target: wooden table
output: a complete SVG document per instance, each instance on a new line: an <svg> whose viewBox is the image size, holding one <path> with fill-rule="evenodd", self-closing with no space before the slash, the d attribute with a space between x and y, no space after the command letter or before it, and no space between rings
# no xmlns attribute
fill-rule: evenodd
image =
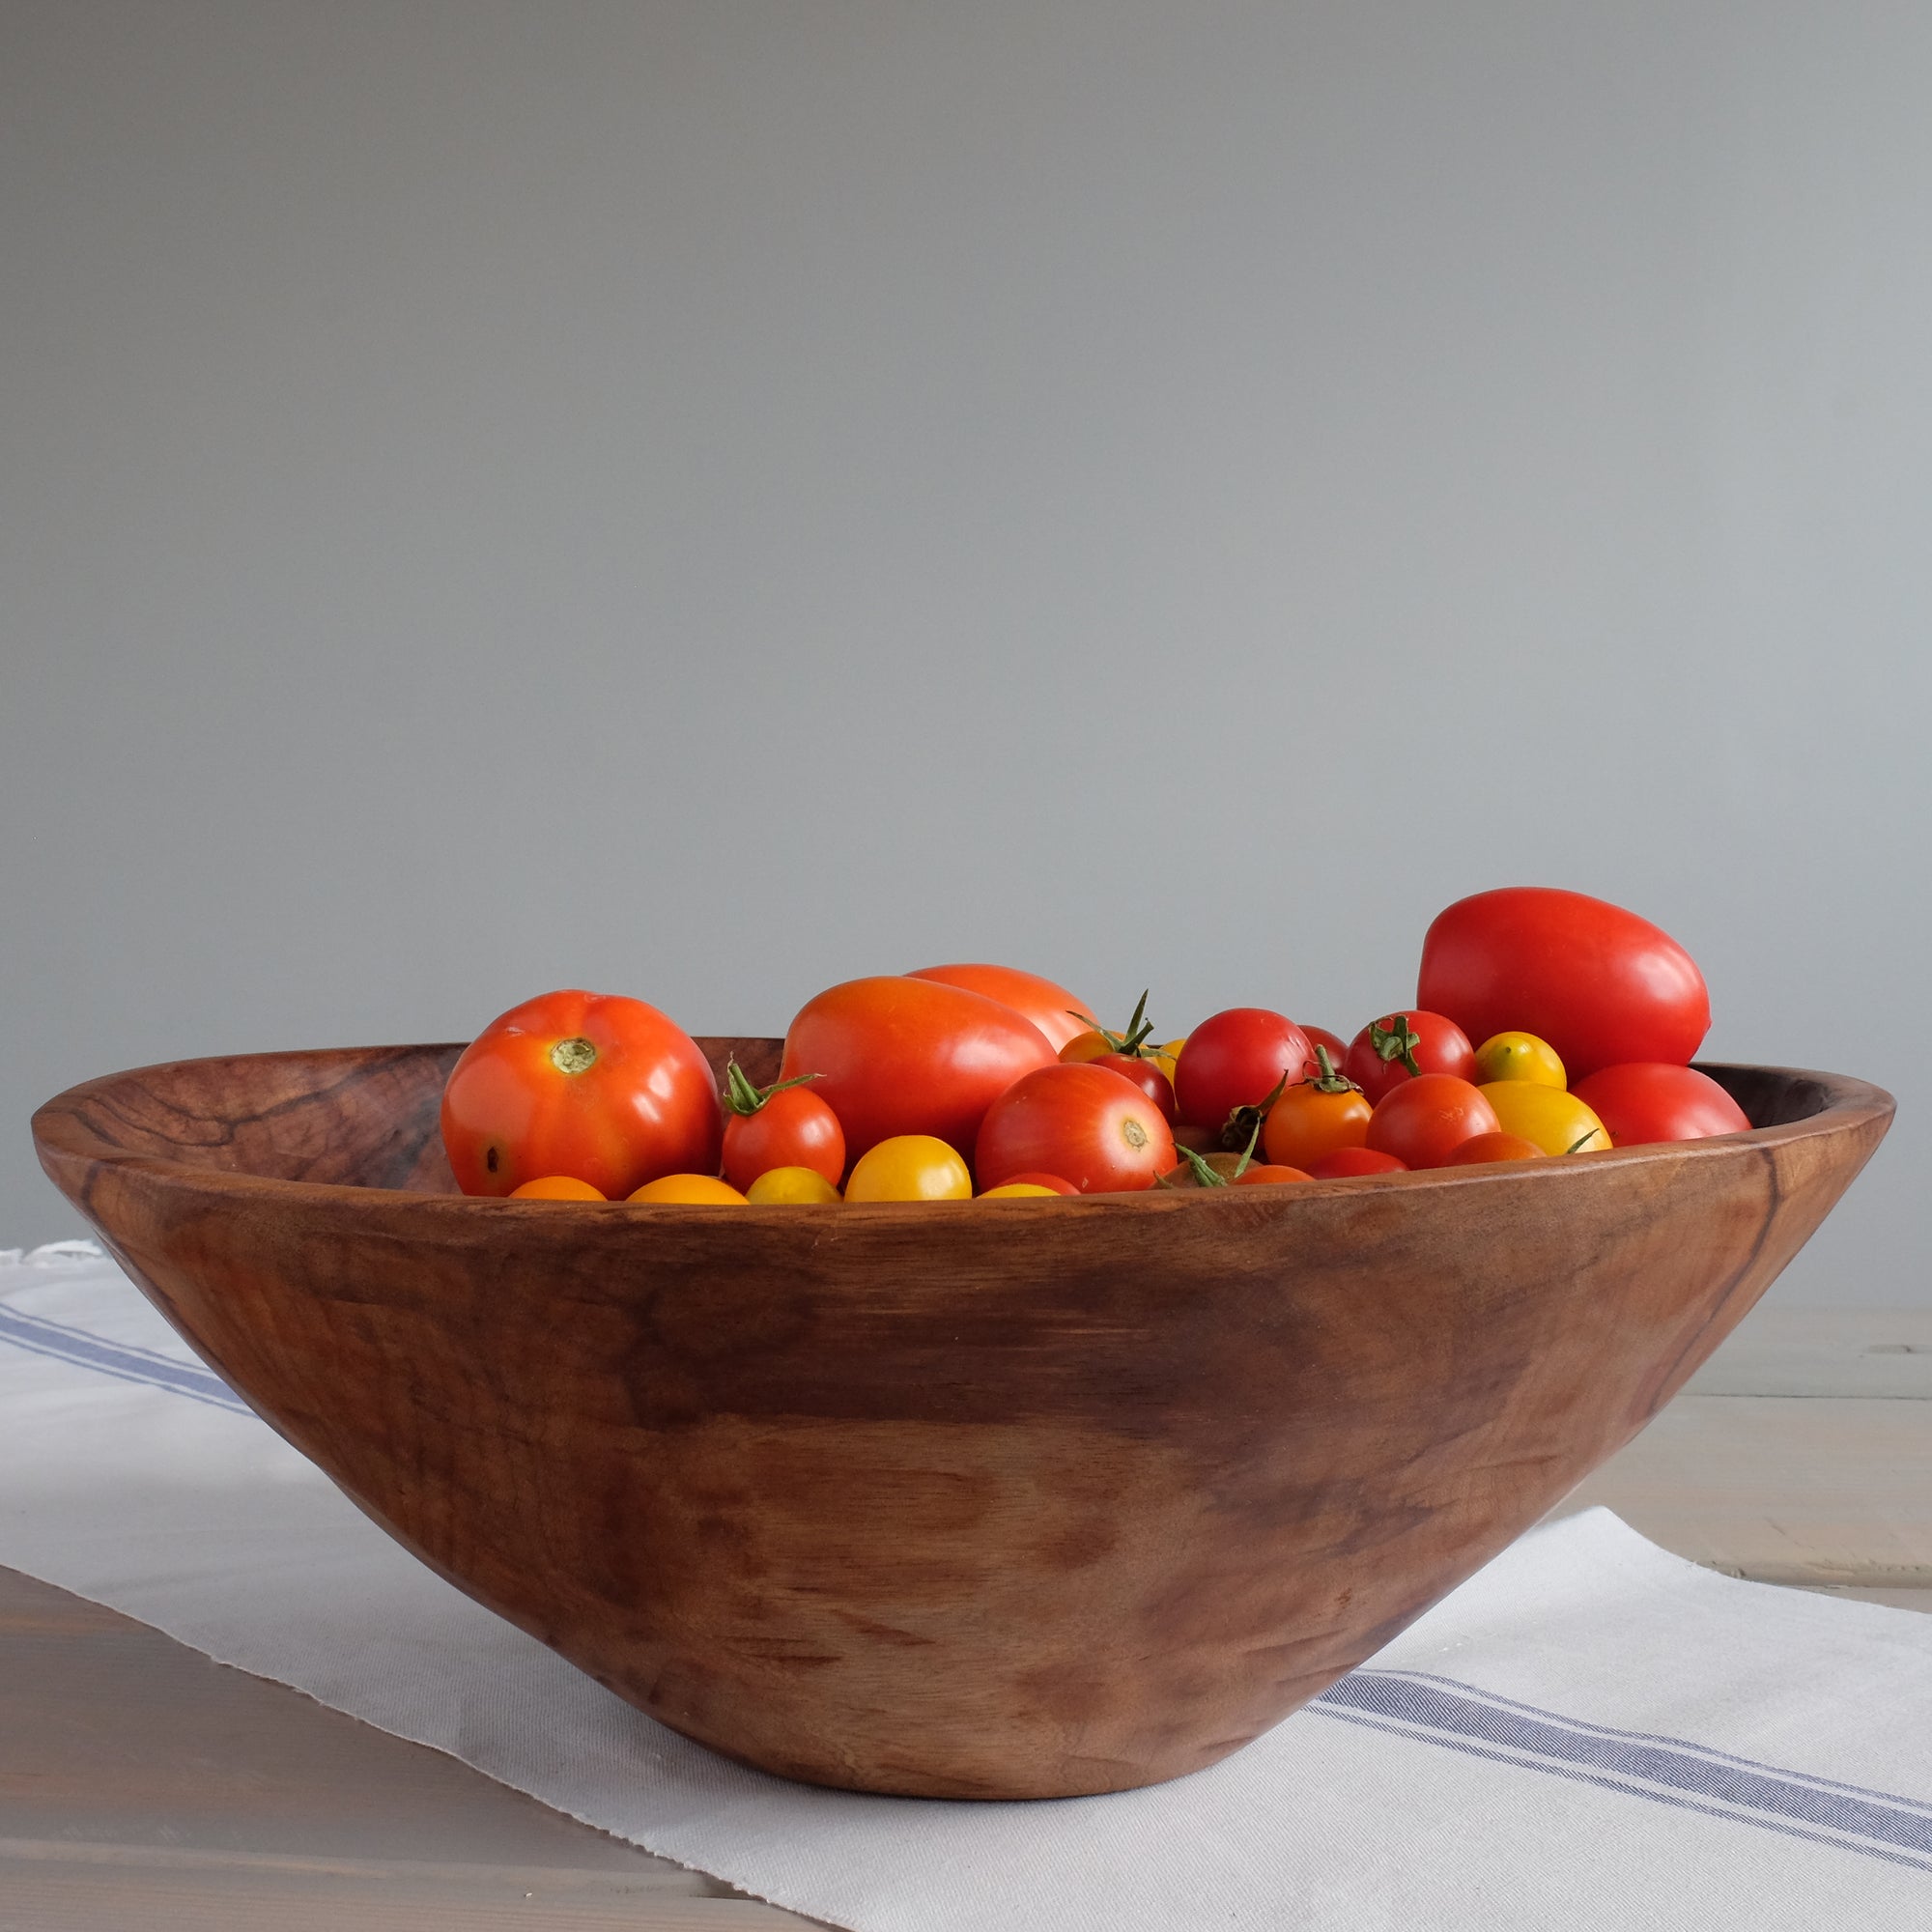
<svg viewBox="0 0 1932 1932"><path fill-rule="evenodd" d="M809 1922L583 1827L433 1751L384 1735L287 1690L217 1665L144 1627L13 1572L0 1571L0 1932L231 1932L345 1927L419 1932L548 1928L548 1932L728 1932ZM1932 1313L1829 1314L1765 1311L1751 1317L1670 1408L1558 1512L1603 1502L1662 1547L1736 1575L1932 1610Z"/></svg>

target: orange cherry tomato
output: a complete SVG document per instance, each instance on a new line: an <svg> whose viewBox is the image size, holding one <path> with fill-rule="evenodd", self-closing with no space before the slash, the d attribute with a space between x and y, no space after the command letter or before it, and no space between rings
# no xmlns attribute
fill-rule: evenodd
<svg viewBox="0 0 1932 1932"><path fill-rule="evenodd" d="M1393 1174L1407 1171L1407 1163L1398 1157L1363 1146L1338 1149L1311 1163L1309 1170L1312 1179L1328 1179Z"/></svg>
<svg viewBox="0 0 1932 1932"><path fill-rule="evenodd" d="M621 1199L657 1176L682 1171L716 1172L722 1136L720 1107L711 1067L693 1039L658 1009L639 1000L572 990L555 991L516 1008L493 1021L460 1056L446 1083L440 1109L441 1133L455 1179L465 1193L504 1196L529 1179L567 1174L588 1182L610 1199Z"/></svg>
<svg viewBox="0 0 1932 1932"><path fill-rule="evenodd" d="M1009 1182L984 1190L977 1199L1031 1198L1058 1198L1062 1190L1042 1185L1024 1182Z"/></svg>
<svg viewBox="0 0 1932 1932"><path fill-rule="evenodd" d="M727 1064L723 1158L723 1176L739 1189L748 1189L761 1174L776 1168L804 1167L818 1173L836 1188L846 1167L843 1128L830 1106L806 1084L817 1076L807 1074L764 1088L757 1087L733 1061Z"/></svg>
<svg viewBox="0 0 1932 1932"><path fill-rule="evenodd" d="M1297 1166L1280 1163L1254 1163L1235 1177L1233 1184L1239 1186L1311 1180L1312 1176Z"/></svg>
<svg viewBox="0 0 1932 1932"><path fill-rule="evenodd" d="M657 1178L637 1189L626 1198L632 1203L647 1205L745 1205L747 1197L715 1176L693 1173L680 1173Z"/></svg>
<svg viewBox="0 0 1932 1932"><path fill-rule="evenodd" d="M1502 1124L1490 1099L1469 1081L1451 1074L1427 1072L1409 1077L1391 1089L1377 1105L1368 1127L1366 1146L1398 1156L1414 1170L1443 1165L1456 1147L1478 1134L1499 1132ZM1523 1085L1523 1092L1545 1094L1551 1091Z"/></svg>
<svg viewBox="0 0 1932 1932"><path fill-rule="evenodd" d="M1022 1184L1044 1187L1055 1193L1063 1195L1072 1195L1080 1191L1060 1176L1040 1171L1029 1171L1011 1176L1005 1185L1018 1185Z"/></svg>
<svg viewBox="0 0 1932 1932"><path fill-rule="evenodd" d="M1448 1166L1481 1164L1548 1157L1542 1147L1519 1134L1504 1131L1477 1134L1454 1149L1443 1164Z"/></svg>
<svg viewBox="0 0 1932 1932"><path fill-rule="evenodd" d="M583 1201L604 1202L609 1198L595 1187L571 1176L555 1175L537 1178L522 1183L512 1190L509 1199L556 1201Z"/></svg>
<svg viewBox="0 0 1932 1932"><path fill-rule="evenodd" d="M1314 1161L1341 1148L1364 1146L1373 1107L1359 1087L1335 1070L1336 1063L1326 1044L1317 1044L1317 1075L1286 1089L1269 1109L1263 1127L1262 1146L1268 1161L1305 1170Z"/></svg>
<svg viewBox="0 0 1932 1932"><path fill-rule="evenodd" d="M875 1144L855 1163L844 1196L848 1203L940 1201L971 1199L973 1179L965 1162L949 1143L930 1135L909 1134L890 1137Z"/></svg>
<svg viewBox="0 0 1932 1932"><path fill-rule="evenodd" d="M795 1017L786 1037L780 1079L815 1073L810 1091L834 1111L843 1131L847 1159L854 1159L886 1139L909 1135L935 1136L969 1157L985 1110L1015 1080L1035 1067L1054 1064L1054 1052L1037 1027L1012 1008L967 989L911 976L885 976L848 981L814 996Z"/></svg>
<svg viewBox="0 0 1932 1932"><path fill-rule="evenodd" d="M989 964L962 964L917 969L909 977L958 986L993 999L1022 1013L1039 1030L1055 1052L1087 1028L1082 1015L1092 1012L1092 1008L1050 980L1018 969Z"/></svg>
<svg viewBox="0 0 1932 1932"><path fill-rule="evenodd" d="M768 1169L752 1181L746 1191L746 1199L753 1205L823 1205L837 1203L841 1199L838 1188L814 1169L799 1166L782 1166Z"/></svg>

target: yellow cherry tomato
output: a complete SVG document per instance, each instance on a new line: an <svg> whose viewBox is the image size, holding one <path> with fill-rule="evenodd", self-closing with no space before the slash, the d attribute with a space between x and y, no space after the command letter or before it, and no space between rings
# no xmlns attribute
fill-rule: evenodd
<svg viewBox="0 0 1932 1932"><path fill-rule="evenodd" d="M783 1166L767 1170L753 1180L746 1193L746 1200L753 1205L800 1205L835 1203L840 1199L839 1190L814 1169L801 1166Z"/></svg>
<svg viewBox="0 0 1932 1932"><path fill-rule="evenodd" d="M1058 1190L1030 1182L1010 1182L985 1190L978 1199L1036 1197L1060 1198Z"/></svg>
<svg viewBox="0 0 1932 1932"><path fill-rule="evenodd" d="M1566 1091L1525 1080L1502 1080L1484 1083L1479 1090L1497 1115L1500 1130L1531 1141L1550 1156L1609 1149L1611 1141L1599 1117L1586 1103Z"/></svg>
<svg viewBox="0 0 1932 1932"><path fill-rule="evenodd" d="M1176 1064L1186 1039L1182 1038L1168 1041L1165 1045L1151 1050L1149 1056L1156 1067L1173 1083L1175 1077Z"/></svg>
<svg viewBox="0 0 1932 1932"><path fill-rule="evenodd" d="M1479 1083L1509 1081L1526 1082L1559 1090L1567 1088L1567 1076L1563 1063L1553 1048L1533 1034L1508 1030L1489 1037L1475 1052L1476 1077Z"/></svg>
<svg viewBox="0 0 1932 1932"><path fill-rule="evenodd" d="M605 1202L609 1197L593 1185L570 1176L556 1175L535 1178L511 1190L508 1199Z"/></svg>
<svg viewBox="0 0 1932 1932"><path fill-rule="evenodd" d="M1062 1063L1084 1064L1115 1050L1114 1046L1102 1031L1090 1029L1074 1036L1059 1049L1058 1058Z"/></svg>
<svg viewBox="0 0 1932 1932"><path fill-rule="evenodd" d="M845 1194L847 1203L962 1200L972 1197L972 1178L965 1162L949 1144L930 1135L898 1135L881 1141L861 1157L850 1174Z"/></svg>
<svg viewBox="0 0 1932 1932"><path fill-rule="evenodd" d="M671 1174L652 1180L639 1187L627 1197L629 1202L642 1204L744 1205L747 1197L717 1177L695 1174Z"/></svg>

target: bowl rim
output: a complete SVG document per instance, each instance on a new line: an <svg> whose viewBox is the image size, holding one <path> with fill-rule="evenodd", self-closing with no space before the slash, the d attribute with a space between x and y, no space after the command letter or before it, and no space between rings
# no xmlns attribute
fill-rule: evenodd
<svg viewBox="0 0 1932 1932"><path fill-rule="evenodd" d="M1735 1062L1694 1061L1699 1071L1750 1073L1816 1087L1823 1104L1795 1121L1693 1141L1639 1144L1572 1155L1561 1163L1534 1159L1346 1177L1257 1189L1175 1188L1038 1198L894 1203L720 1204L543 1201L287 1179L192 1163L117 1146L90 1129L79 1108L126 1082L193 1068L248 1062L458 1053L467 1042L415 1042L384 1046L292 1049L153 1063L95 1077L56 1094L34 1112L31 1124L36 1150L51 1178L53 1155L132 1173L170 1191L307 1206L334 1203L412 1203L431 1215L509 1214L527 1224L566 1229L585 1216L648 1226L724 1214L730 1227L799 1226L799 1216L835 1216L840 1228L883 1224L902 1229L915 1214L938 1224L966 1208L1010 1217L1120 1215L1200 1210L1208 1204L1237 1202L1248 1211L1317 1200L1358 1199L1372 1182L1374 1193L1478 1186L1539 1175L1557 1177L1690 1159L1714 1158L1890 1121L1897 1105L1892 1094L1871 1082L1822 1070Z"/></svg>

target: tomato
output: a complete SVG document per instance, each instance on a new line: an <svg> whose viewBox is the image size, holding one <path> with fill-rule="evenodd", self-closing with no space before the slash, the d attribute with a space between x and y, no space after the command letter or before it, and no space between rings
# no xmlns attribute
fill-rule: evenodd
<svg viewBox="0 0 1932 1932"><path fill-rule="evenodd" d="M1293 1164L1267 1163L1256 1163L1249 1166L1235 1177L1233 1185L1264 1184L1309 1180L1313 1178L1306 1172Z"/></svg>
<svg viewBox="0 0 1932 1932"><path fill-rule="evenodd" d="M1301 1029L1277 1011L1243 1008L1225 1010L1203 1022L1187 1036L1186 1050L1178 1063L1175 1081L1178 1115L1182 1122L1220 1130L1237 1148L1246 1144L1249 1128L1233 1121L1237 1110L1260 1108L1285 1080L1299 1080L1304 1063L1315 1057Z"/></svg>
<svg viewBox="0 0 1932 1932"><path fill-rule="evenodd" d="M1501 1130L1528 1139L1549 1155L1605 1150L1611 1143L1598 1117L1578 1094L1521 1080L1487 1083L1480 1090L1494 1111Z"/></svg>
<svg viewBox="0 0 1932 1932"><path fill-rule="evenodd" d="M1120 1074L1094 1065L1063 1063L1037 1069L1018 1080L989 1107L978 1138L975 1166L982 1186L995 1186L1031 1170L1062 1175L1082 1193L1142 1190L1176 1163L1173 1136L1159 1109L1135 1086Z"/></svg>
<svg viewBox="0 0 1932 1932"><path fill-rule="evenodd" d="M1178 1061L1185 1040L1184 1037L1167 1042L1160 1046L1144 1049L1148 1058L1166 1075L1171 1085L1175 1080Z"/></svg>
<svg viewBox="0 0 1932 1932"><path fill-rule="evenodd" d="M1146 1096L1155 1104L1171 1126L1176 1119L1176 1102L1172 1086L1168 1078L1151 1060L1122 1053L1107 1053L1086 1063L1119 1073L1140 1089Z"/></svg>
<svg viewBox="0 0 1932 1932"><path fill-rule="evenodd" d="M1407 1171L1407 1163L1396 1156L1365 1147L1342 1148L1321 1156L1310 1164L1308 1171L1312 1179L1324 1179L1350 1178L1404 1172Z"/></svg>
<svg viewBox="0 0 1932 1932"><path fill-rule="evenodd" d="M1349 1048L1343 1069L1376 1104L1397 1086L1419 1073L1448 1074L1473 1083L1476 1068L1473 1050L1463 1031L1438 1013L1419 1009L1388 1014L1365 1027Z"/></svg>
<svg viewBox="0 0 1932 1932"><path fill-rule="evenodd" d="M1427 1072L1404 1080L1377 1104L1367 1130L1366 1146L1377 1151L1397 1155L1413 1170L1442 1166L1456 1147L1476 1135L1497 1131L1503 1126L1490 1099L1469 1081L1450 1074ZM1523 1086L1520 1091L1539 1094L1549 1091Z"/></svg>
<svg viewBox="0 0 1932 1932"><path fill-rule="evenodd" d="M1068 1064L1084 1064L1112 1055L1152 1060L1158 1050L1148 1045L1153 1028L1145 1016L1149 992L1144 990L1123 1032L1118 1034L1094 1025L1088 1025L1068 1037L1058 1049L1058 1059Z"/></svg>
<svg viewBox="0 0 1932 1932"><path fill-rule="evenodd" d="M1548 1157L1544 1149L1532 1141L1519 1134L1503 1131L1476 1135L1453 1150L1444 1164L1449 1166L1491 1163Z"/></svg>
<svg viewBox="0 0 1932 1932"><path fill-rule="evenodd" d="M1549 1045L1533 1035L1519 1031L1507 1031L1489 1037L1476 1052L1476 1078L1479 1084L1501 1080L1526 1081L1558 1089L1567 1087L1567 1074L1561 1059Z"/></svg>
<svg viewBox="0 0 1932 1932"><path fill-rule="evenodd" d="M1628 1063L1599 1069L1577 1085L1577 1095L1594 1109L1616 1146L1680 1141L1747 1131L1751 1124L1735 1100L1719 1083L1694 1068L1663 1063Z"/></svg>
<svg viewBox="0 0 1932 1932"><path fill-rule="evenodd" d="M733 1061L727 1064L725 1105L727 1111L723 1143L724 1178L744 1190L762 1174L774 1168L804 1167L818 1173L836 1187L845 1169L845 1147L843 1130L833 1109L804 1083L817 1078L811 1073L760 1090Z"/></svg>
<svg viewBox="0 0 1932 1932"><path fill-rule="evenodd" d="M678 1173L658 1178L634 1190L627 1198L630 1203L645 1205L688 1205L720 1206L745 1205L746 1198L740 1191L714 1176L693 1173Z"/></svg>
<svg viewBox="0 0 1932 1932"><path fill-rule="evenodd" d="M557 1201L605 1201L609 1198L589 1183L569 1176L555 1175L536 1178L522 1183L511 1191L509 1199Z"/></svg>
<svg viewBox="0 0 1932 1932"><path fill-rule="evenodd" d="M929 1134L970 1157L983 1114L994 1099L1025 1072L1054 1063L1054 1052L1037 1027L1011 1008L968 989L906 976L861 979L833 987L811 999L793 1020L785 1041L780 1078L817 1073L811 1089L835 1113L844 1132L847 1159L854 1159L887 1138Z"/></svg>
<svg viewBox="0 0 1932 1932"><path fill-rule="evenodd" d="M1710 1027L1706 981L1688 952L1661 929L1629 911L1578 893L1544 888L1510 888L1479 894L1450 906L1436 917L1424 939L1417 1002L1450 1016L1474 1038L1487 1039L1503 1029L1523 1028L1548 1043L1565 1065L1573 1084L1604 1066L1630 1062L1689 1063Z"/></svg>
<svg viewBox="0 0 1932 1932"><path fill-rule="evenodd" d="M972 1178L964 1160L947 1141L923 1133L892 1136L875 1143L856 1163L846 1188L845 1201L863 1203L965 1200L973 1195Z"/></svg>
<svg viewBox="0 0 1932 1932"><path fill-rule="evenodd" d="M746 1198L753 1205L819 1205L837 1203L841 1198L838 1187L819 1171L807 1166L777 1166L760 1173L746 1188Z"/></svg>
<svg viewBox="0 0 1932 1932"><path fill-rule="evenodd" d="M1079 1190L1062 1177L1042 1171L1029 1171L1011 1177L1002 1185L1010 1186L1024 1184L1043 1187L1057 1194L1065 1195L1076 1194Z"/></svg>
<svg viewBox="0 0 1932 1932"><path fill-rule="evenodd" d="M1327 1030L1300 1023L1300 1028L1310 1046L1307 1077L1316 1077L1319 1072L1319 1060L1316 1050L1326 1047L1335 1067L1339 1069L1343 1067L1347 1058L1348 1044L1338 1036Z"/></svg>
<svg viewBox="0 0 1932 1932"><path fill-rule="evenodd" d="M1014 1180L984 1190L977 1199L1035 1198L1058 1198L1063 1191L1049 1186Z"/></svg>
<svg viewBox="0 0 1932 1932"><path fill-rule="evenodd" d="M964 964L917 969L909 977L963 988L996 1000L1021 1013L1037 1028L1055 1052L1087 1028L1093 1008L1051 980L1018 969L987 964Z"/></svg>
<svg viewBox="0 0 1932 1932"><path fill-rule="evenodd" d="M440 1100L441 1134L457 1184L468 1194L507 1195L526 1179L572 1175L618 1200L656 1176L685 1170L717 1171L723 1124L711 1067L693 1039L657 1009L631 998L562 989L527 1002L494 1020L458 1058Z"/></svg>
<svg viewBox="0 0 1932 1932"><path fill-rule="evenodd" d="M1363 1146L1373 1107L1361 1089L1336 1071L1331 1050L1323 1044L1317 1044L1317 1076L1287 1088L1269 1110L1263 1128L1262 1147L1268 1160L1300 1170L1338 1148Z"/></svg>

